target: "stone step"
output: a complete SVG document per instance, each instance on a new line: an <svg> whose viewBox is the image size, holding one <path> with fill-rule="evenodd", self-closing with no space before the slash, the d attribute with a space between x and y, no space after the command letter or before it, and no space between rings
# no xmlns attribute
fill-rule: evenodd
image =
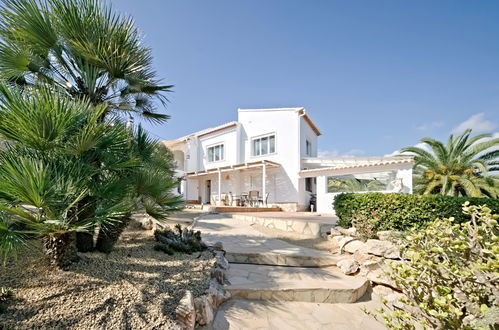
<svg viewBox="0 0 499 330"><path fill-rule="evenodd" d="M344 275L337 267L321 268L313 268L236 264L231 263L230 266L228 279L231 284L225 287L235 297L250 299L276 301L291 301L325 303L351 303L355 302L364 295L369 286L369 281L362 277Z"/></svg>
<svg viewBox="0 0 499 330"><path fill-rule="evenodd" d="M227 252L226 255L227 260L232 263L266 265L284 266L303 267L326 267L335 266L341 258L336 256L328 255L314 255L294 253L283 253L261 252L254 253L248 252Z"/></svg>
<svg viewBox="0 0 499 330"><path fill-rule="evenodd" d="M275 329L298 330L382 330L387 328L371 316L363 311L363 307L372 312L383 306L379 299L362 301L352 304L327 304L300 302L284 302L266 301L233 299L220 306L212 325L209 329L224 330L250 330Z"/></svg>

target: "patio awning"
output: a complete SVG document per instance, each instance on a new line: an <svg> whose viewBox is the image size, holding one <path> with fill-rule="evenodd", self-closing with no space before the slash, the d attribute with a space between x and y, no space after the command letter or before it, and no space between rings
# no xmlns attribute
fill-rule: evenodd
<svg viewBox="0 0 499 330"><path fill-rule="evenodd" d="M247 163L243 163L234 165L230 165L222 167L208 169L204 171L200 171L190 172L185 175L188 177L194 177L212 174L215 174L221 172L227 172L252 168L262 167L264 166L269 168L272 167L280 167L280 164L272 161L266 160L260 161Z"/></svg>
<svg viewBox="0 0 499 330"><path fill-rule="evenodd" d="M409 165L414 163L413 157L408 157L404 158L400 157L384 157L348 158L331 158L330 159L312 158L303 159L305 164L309 164L320 163L322 166L304 169L299 172L300 177L311 177L329 175L344 174L345 171L350 171L354 173L359 170L366 171L383 168L384 167L397 167ZM324 166L326 164L331 166Z"/></svg>

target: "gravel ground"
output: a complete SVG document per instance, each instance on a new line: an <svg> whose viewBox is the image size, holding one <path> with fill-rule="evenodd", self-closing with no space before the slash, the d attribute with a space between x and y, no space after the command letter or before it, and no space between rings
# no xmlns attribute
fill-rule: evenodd
<svg viewBox="0 0 499 330"><path fill-rule="evenodd" d="M97 253L81 254L81 261L73 265L69 271L56 271L50 268L41 253L39 242L35 242L35 249L16 263L11 263L4 267L0 266L0 286L13 288L15 296L5 312L0 315L0 328L31 329L164 329L175 327L174 310L187 288L196 296L202 295L209 285L209 277L214 259L208 252L190 254L177 254L171 256L152 249L155 243L151 231L141 230L132 225L125 232L112 253L108 255Z"/></svg>
<svg viewBox="0 0 499 330"><path fill-rule="evenodd" d="M288 242L288 243L304 247L309 248L326 251L331 251L332 247L330 242L326 239L313 237L292 232L286 232L279 230L270 228L255 224L251 224L252 228L272 237Z"/></svg>

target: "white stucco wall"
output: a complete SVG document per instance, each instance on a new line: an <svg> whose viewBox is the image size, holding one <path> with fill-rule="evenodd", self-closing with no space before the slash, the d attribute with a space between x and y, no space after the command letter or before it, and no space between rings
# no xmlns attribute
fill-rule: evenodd
<svg viewBox="0 0 499 330"><path fill-rule="evenodd" d="M300 151L298 147L300 137L299 133L300 127L300 123L298 114L295 109L283 110L248 110L240 109L238 112L238 121L241 125L241 145L243 149L244 161L248 163L263 160L269 160L279 163L282 167L274 170L272 182L271 184L275 186L274 193L269 189L269 199L275 202L293 202L297 203L299 200L298 192L300 179L298 173L300 169ZM253 156L251 153L253 138L273 133L275 134L276 144L276 153L259 156Z"/></svg>

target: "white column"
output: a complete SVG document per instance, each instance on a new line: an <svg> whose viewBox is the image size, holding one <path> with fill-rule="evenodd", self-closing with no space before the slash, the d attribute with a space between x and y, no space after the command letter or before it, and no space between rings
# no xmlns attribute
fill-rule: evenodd
<svg viewBox="0 0 499 330"><path fill-rule="evenodd" d="M265 204L266 190L266 165L264 162L262 170L262 198Z"/></svg>
<svg viewBox="0 0 499 330"><path fill-rule="evenodd" d="M222 205L221 198L222 179L222 174L220 170L218 170L218 198L217 205Z"/></svg>

